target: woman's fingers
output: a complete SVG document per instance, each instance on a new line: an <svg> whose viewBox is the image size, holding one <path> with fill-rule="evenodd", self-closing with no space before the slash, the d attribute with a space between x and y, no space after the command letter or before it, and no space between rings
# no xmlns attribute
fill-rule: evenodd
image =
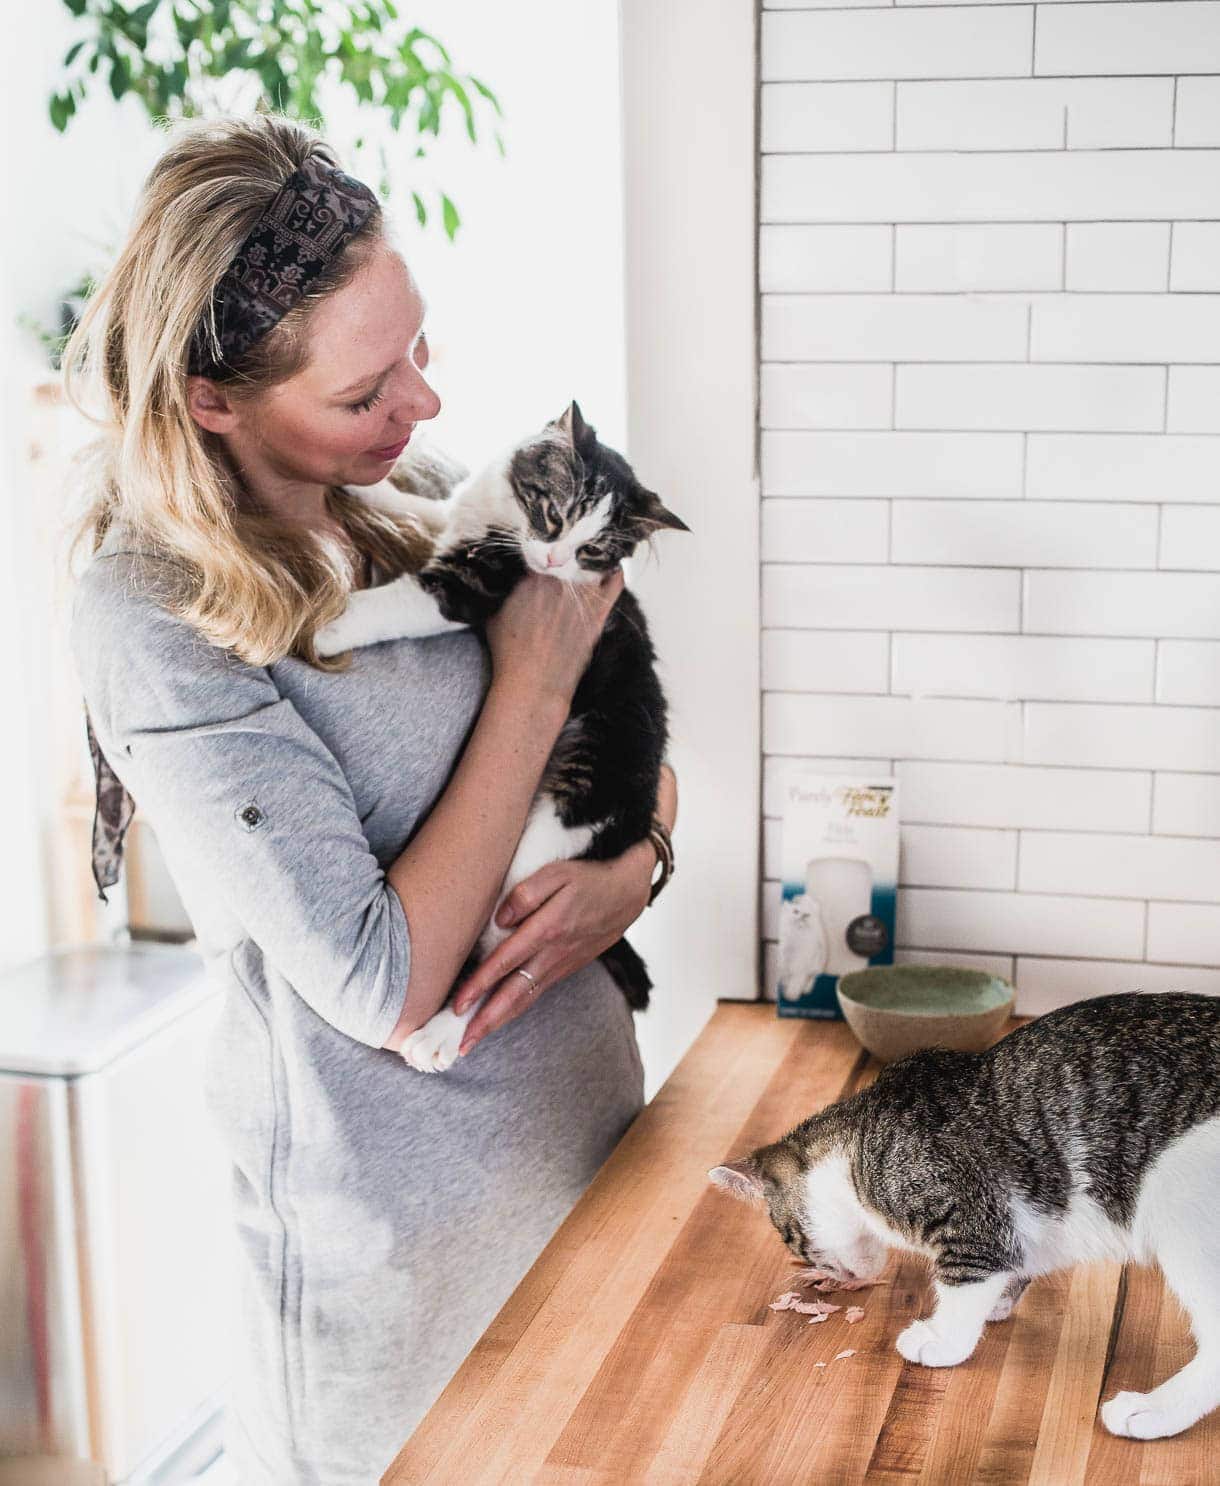
<svg viewBox="0 0 1220 1486"><path fill-rule="evenodd" d="M466 1029L459 1049L460 1055L465 1055L485 1036L497 1030L527 1010L554 981L555 977L548 972L546 956L538 956L505 977L498 989L488 997Z"/></svg>
<svg viewBox="0 0 1220 1486"><path fill-rule="evenodd" d="M502 928L507 928L532 914L568 880L567 862L554 862L543 866L520 883L511 891L495 914L494 922Z"/></svg>
<svg viewBox="0 0 1220 1486"><path fill-rule="evenodd" d="M464 1013L472 1003L490 991L514 969L526 963L541 947L545 941L546 927L538 924L532 918L524 923L499 945L475 970L454 995L453 1010L459 1014ZM524 978L518 977L524 986Z"/></svg>

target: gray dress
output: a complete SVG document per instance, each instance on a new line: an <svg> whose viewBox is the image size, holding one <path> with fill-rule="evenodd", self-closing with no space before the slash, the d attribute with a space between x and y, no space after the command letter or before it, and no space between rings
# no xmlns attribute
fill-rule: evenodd
<svg viewBox="0 0 1220 1486"><path fill-rule="evenodd" d="M468 632L359 649L348 672L327 675L294 658L255 668L210 645L158 603L153 585L166 566L137 552L116 525L78 583L71 645L94 728L104 754L152 827L225 1003L209 1052L208 1098L232 1162L233 1215L238 1233L241 1332L232 1381L228 1444L244 1486L371 1486L642 1108L643 1078L631 1010L599 961L571 976L443 1076L418 1073L379 1046L397 1022L411 965L409 922L384 873L443 790L484 698L490 669L482 643Z"/></svg>

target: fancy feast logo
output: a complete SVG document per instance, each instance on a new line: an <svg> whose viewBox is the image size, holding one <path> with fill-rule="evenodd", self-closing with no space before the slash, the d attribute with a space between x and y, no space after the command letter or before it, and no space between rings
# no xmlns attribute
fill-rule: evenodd
<svg viewBox="0 0 1220 1486"><path fill-rule="evenodd" d="M892 791L890 787L880 786L861 787L857 786L850 786L840 789L837 793L849 816L883 818L889 815Z"/></svg>
<svg viewBox="0 0 1220 1486"><path fill-rule="evenodd" d="M791 785L790 794L793 801L802 804L815 804L826 808L836 802L847 816L854 817L885 818L890 814L893 789L892 785L841 785L832 789L824 785L810 788L798 780Z"/></svg>

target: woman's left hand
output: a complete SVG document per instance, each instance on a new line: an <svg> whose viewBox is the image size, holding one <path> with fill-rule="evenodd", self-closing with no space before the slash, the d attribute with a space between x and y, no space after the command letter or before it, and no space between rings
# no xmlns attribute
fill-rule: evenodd
<svg viewBox="0 0 1220 1486"><path fill-rule="evenodd" d="M482 1038L525 1012L549 987L591 962L618 939L647 906L657 854L646 839L608 861L569 860L550 863L519 883L501 906L495 921L502 927L519 925L457 990L452 1007L459 1014L491 991L465 1031L460 1050L464 1056ZM528 971L535 983L514 972L519 968Z"/></svg>

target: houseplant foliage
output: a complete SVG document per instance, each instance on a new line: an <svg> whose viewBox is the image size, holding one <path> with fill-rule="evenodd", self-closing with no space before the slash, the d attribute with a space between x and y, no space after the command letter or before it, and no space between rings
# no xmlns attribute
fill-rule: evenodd
<svg viewBox="0 0 1220 1486"><path fill-rule="evenodd" d="M370 109L396 133L406 130L416 158L423 158L449 119L460 121L473 144L487 121L500 153L504 146L496 124L502 113L498 98L480 78L455 70L449 52L435 36L402 20L396 0L147 0L131 7L120 0L62 0L77 21L79 34L64 56L59 86L49 100L50 121L61 133L69 127L79 105L93 88L105 85L116 100L134 94L154 120L195 116L231 106L235 90L243 87L244 106L263 107L327 128L318 85L333 82L351 91L361 107ZM461 224L457 208L447 193L438 190L441 224L451 240ZM381 194L389 194L389 179L384 144L379 144ZM429 209L421 193L411 192L420 226L428 221Z"/></svg>

